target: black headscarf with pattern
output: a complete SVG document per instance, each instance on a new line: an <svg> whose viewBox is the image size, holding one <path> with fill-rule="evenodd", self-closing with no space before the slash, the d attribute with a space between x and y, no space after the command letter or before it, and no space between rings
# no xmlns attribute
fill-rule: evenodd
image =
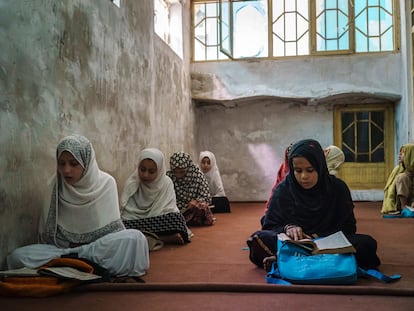
<svg viewBox="0 0 414 311"><path fill-rule="evenodd" d="M170 158L170 169L166 174L173 180L175 192L176 193L177 205L180 211L184 211L188 206L188 203L192 200L203 201L209 203L210 199L209 188L207 180L201 170L192 162L190 155L184 152L175 152ZM178 179L174 174L174 168L181 168L186 169L186 173L184 177Z"/></svg>

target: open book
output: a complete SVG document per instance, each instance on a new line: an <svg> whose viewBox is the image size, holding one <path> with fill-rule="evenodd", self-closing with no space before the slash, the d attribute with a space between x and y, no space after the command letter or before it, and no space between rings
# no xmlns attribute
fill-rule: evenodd
<svg viewBox="0 0 414 311"><path fill-rule="evenodd" d="M64 266L66 267L50 267L42 268L38 270L41 275L47 275L65 279L75 279L79 280L88 281L94 280L102 278L101 276L91 273L84 272L74 268Z"/></svg>
<svg viewBox="0 0 414 311"><path fill-rule="evenodd" d="M356 251L352 244L347 239L342 231L338 231L338 232L322 238L310 239L293 240L288 236L284 233L278 234L278 239L290 243L297 245L314 254L318 254L349 253L355 253Z"/></svg>
<svg viewBox="0 0 414 311"><path fill-rule="evenodd" d="M47 275L65 279L75 279L79 280L88 281L94 280L102 278L101 276L91 273L83 272L74 268L70 267L48 267L39 269L26 268L22 268L3 271L0 271L0 277L14 277L19 276L19 277Z"/></svg>

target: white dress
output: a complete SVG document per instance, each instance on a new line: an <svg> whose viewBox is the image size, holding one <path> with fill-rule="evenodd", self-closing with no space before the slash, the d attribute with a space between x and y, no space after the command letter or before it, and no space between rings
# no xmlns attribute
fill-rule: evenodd
<svg viewBox="0 0 414 311"><path fill-rule="evenodd" d="M148 242L142 232L132 229L125 229L120 217L118 196L116 183L113 177L99 169L91 143L84 136L73 135L64 138L57 147L57 160L64 151L70 152L84 170L79 181L72 185L66 182L64 178L57 172L50 201L45 207L39 231L40 244L24 246L15 250L6 258L8 269L15 269L24 267L37 268L56 258L66 255L76 253L77 257L87 259L106 269L114 276L143 276L149 268L149 257Z"/></svg>

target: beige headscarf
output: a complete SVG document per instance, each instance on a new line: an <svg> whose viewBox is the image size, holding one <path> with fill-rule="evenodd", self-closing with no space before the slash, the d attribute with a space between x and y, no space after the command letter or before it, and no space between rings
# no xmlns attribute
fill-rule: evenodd
<svg viewBox="0 0 414 311"><path fill-rule="evenodd" d="M382 208L380 213L386 214L392 212L397 212L399 203L397 196L395 184L397 175L407 170L410 171L414 171L414 144L406 144L401 146L400 151L404 153L404 158L403 163L399 162L397 166L395 166L388 178L386 184L384 188L384 196Z"/></svg>
<svg viewBox="0 0 414 311"><path fill-rule="evenodd" d="M121 196L121 216L123 220L129 220L153 217L179 211L176 203L176 199L173 182L166 174L165 162L163 153L159 150L154 148L148 148L141 151L138 157L138 162L137 167L133 174L126 181L123 192ZM151 159L156 163L157 169L157 176L155 180L149 184L145 184L141 182L138 176L138 169L140 162L145 159Z"/></svg>
<svg viewBox="0 0 414 311"><path fill-rule="evenodd" d="M325 155L328 168L329 174L334 175L336 175L337 171L342 164L345 160L345 156L343 152L339 147L332 145L329 146L325 148L326 156Z"/></svg>
<svg viewBox="0 0 414 311"><path fill-rule="evenodd" d="M114 178L108 174L100 170L96 161L94 149L89 141L86 137L78 135L70 135L61 140L57 147L56 156L57 160L64 151L70 152L84 169L81 179L74 185L69 185L61 175L57 172L49 208L45 212L44 220L46 218L42 234L43 241L60 246L66 247L65 243L78 243L82 244L92 242L105 234L125 229L120 218L118 196L116 182Z"/></svg>

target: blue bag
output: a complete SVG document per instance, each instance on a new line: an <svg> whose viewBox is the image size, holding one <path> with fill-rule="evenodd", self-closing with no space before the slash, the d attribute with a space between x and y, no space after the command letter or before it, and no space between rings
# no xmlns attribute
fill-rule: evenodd
<svg viewBox="0 0 414 311"><path fill-rule="evenodd" d="M266 276L266 283L287 285L296 284L331 285L347 285L354 284L357 280L359 276L372 277L376 278L387 283L393 282L398 280L402 277L398 275L387 276L375 269L365 270L358 267L354 253L318 254L314 255L302 248L294 244L284 241L278 240L277 262L273 263L271 271Z"/></svg>
<svg viewBox="0 0 414 311"><path fill-rule="evenodd" d="M409 206L405 206L401 211L401 213L397 214L385 214L384 213L383 218L414 218L414 208L413 208Z"/></svg>
<svg viewBox="0 0 414 311"><path fill-rule="evenodd" d="M358 269L355 257L353 253L329 254L319 254L313 255L297 245L278 240L278 245L277 264L273 263L272 269L268 274L266 278L268 283L289 284L289 282L297 284L333 284L337 285L348 284L352 284L356 282L358 275Z"/></svg>

